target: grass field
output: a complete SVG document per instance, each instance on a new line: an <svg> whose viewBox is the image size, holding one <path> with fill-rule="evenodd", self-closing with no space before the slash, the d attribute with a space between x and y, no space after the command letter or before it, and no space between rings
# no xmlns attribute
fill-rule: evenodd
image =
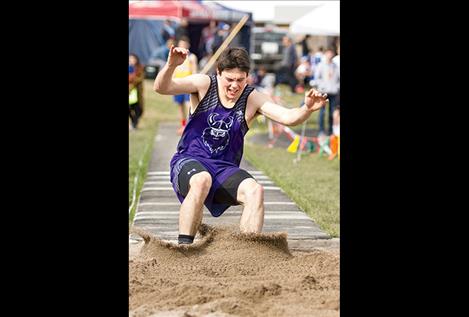
<svg viewBox="0 0 469 317"><path fill-rule="evenodd" d="M145 106L144 113L142 117L137 130L129 131L129 207L131 206L133 197L134 188L136 188L136 200L143 185L153 149L153 142L159 122L177 120L178 116L177 109L173 104L170 96L162 96L157 94L152 91L153 80L145 80L144 86ZM135 211L136 201L130 212L129 221L132 221ZM137 174L138 176L138 182L135 187L134 181ZM138 164L141 160L141 165Z"/></svg>
<svg viewBox="0 0 469 317"><path fill-rule="evenodd" d="M249 143L249 136L258 133L267 132L266 125L255 122L248 133L245 149L245 157L256 167L262 170L280 186L284 189L287 194L325 231L333 237L339 237L339 160L328 161L326 157L320 157L316 154L303 156L301 161L296 164L292 163L297 154L288 153L286 149L268 148L264 145ZM153 80L145 80L145 111L139 129L135 131L129 131L129 207L132 200L134 177L138 172L137 194L141 190L150 160L154 136L159 122L170 121L178 121L177 107L173 105L172 96L164 96L157 94L152 91ZM282 99L287 106L298 107L303 97L302 95L287 95L287 87L281 87ZM317 128L318 112L314 112L308 121L307 127ZM301 126L293 128L300 132ZM129 220L133 218L134 211L132 211ZM142 167L138 164L142 158Z"/></svg>
<svg viewBox="0 0 469 317"><path fill-rule="evenodd" d="M339 160L328 161L326 156L321 157L317 154L305 154L298 163L294 163L297 154L288 153L285 149L275 148L268 148L264 145L253 144L246 141L245 148L245 158L249 160L253 165L262 170L279 186L284 189L287 195L303 210L325 231L333 237L339 237L339 169Z"/></svg>

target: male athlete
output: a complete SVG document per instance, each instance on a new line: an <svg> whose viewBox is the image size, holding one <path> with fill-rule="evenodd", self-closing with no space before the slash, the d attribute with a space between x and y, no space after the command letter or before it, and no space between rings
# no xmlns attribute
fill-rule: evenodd
<svg viewBox="0 0 469 317"><path fill-rule="evenodd" d="M293 126L302 123L314 112L325 105L328 96L314 89L305 93L304 106L290 109L274 103L269 96L258 91L246 84L250 68L249 56L245 48L228 48L222 53L217 62L217 73L213 75L195 74L182 78L173 78L173 73L176 67L184 62L189 51L184 48L171 46L167 62L158 74L154 83L154 90L158 93L166 95L191 94L191 101L189 119L177 147L177 151L170 162L170 174L172 185L181 204L179 216L178 244L191 244L202 219L204 204L214 217L219 217L229 206L243 204L243 210L240 222L240 232L255 233L262 231L264 219L264 202L263 187L246 171L239 168L243 153L244 137L255 117L260 114L284 125Z"/></svg>

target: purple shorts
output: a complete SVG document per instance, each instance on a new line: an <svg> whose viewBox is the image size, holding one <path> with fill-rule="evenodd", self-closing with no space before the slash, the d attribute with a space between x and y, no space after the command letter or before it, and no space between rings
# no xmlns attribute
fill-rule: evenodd
<svg viewBox="0 0 469 317"><path fill-rule="evenodd" d="M208 172L212 178L212 186L204 203L207 208L214 217L218 217L227 209L231 206L239 204L228 197L234 198L238 185L246 178L254 178L248 173L237 166L223 161L200 158L187 157L179 158L173 157L171 164L171 170L170 175L173 188L181 204L185 200L183 194L187 193L188 188L180 188L180 173L185 171L184 165L189 165L194 161L203 165L203 170ZM185 176L185 181L188 183L190 177ZM189 168L188 173L192 173L192 168ZM201 172L193 170L193 173ZM226 184L227 188L222 187ZM182 184L186 187L188 184Z"/></svg>

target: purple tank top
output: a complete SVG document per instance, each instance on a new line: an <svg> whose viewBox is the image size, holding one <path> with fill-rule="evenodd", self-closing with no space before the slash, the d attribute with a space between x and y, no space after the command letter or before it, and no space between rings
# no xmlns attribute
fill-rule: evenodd
<svg viewBox="0 0 469 317"><path fill-rule="evenodd" d="M185 161L194 158L207 168L212 176L212 189L206 201L207 208L211 209L210 201L217 188L230 176L239 169L244 147L244 137L249 128L245 119L245 113L248 95L253 91L254 87L246 85L240 97L232 108L227 108L222 105L218 96L217 78L215 74L210 76L210 86L206 94L200 102L195 111L191 114L177 147L177 151L170 162L171 178L175 190L182 203L183 199L179 194L175 179Z"/></svg>

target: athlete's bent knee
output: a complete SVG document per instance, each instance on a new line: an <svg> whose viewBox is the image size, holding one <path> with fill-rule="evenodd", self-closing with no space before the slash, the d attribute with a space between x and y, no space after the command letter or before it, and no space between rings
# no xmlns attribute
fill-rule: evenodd
<svg viewBox="0 0 469 317"><path fill-rule="evenodd" d="M191 189L193 188L197 190L208 191L210 188L212 184L212 180L210 174L207 172L200 172L191 177L190 181L190 185Z"/></svg>
<svg viewBox="0 0 469 317"><path fill-rule="evenodd" d="M264 194L264 190L263 186L257 183L254 183L250 188L246 190L246 196L247 200L257 200L255 201L263 200Z"/></svg>

